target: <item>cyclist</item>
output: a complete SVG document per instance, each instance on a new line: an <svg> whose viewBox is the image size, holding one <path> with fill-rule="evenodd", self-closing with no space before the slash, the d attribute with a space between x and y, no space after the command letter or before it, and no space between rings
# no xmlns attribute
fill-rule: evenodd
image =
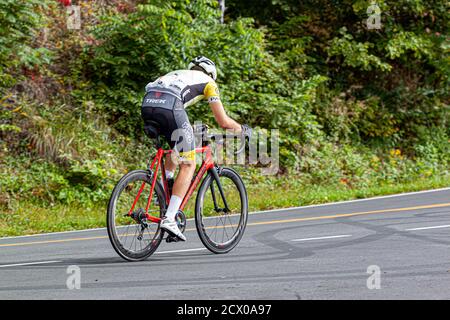
<svg viewBox="0 0 450 320"><path fill-rule="evenodd" d="M177 70L160 77L147 85L141 112L145 128L157 125L159 133L165 137L178 156L179 172L173 184L172 193L166 213L161 223L161 228L176 236L182 241L186 241L186 237L182 234L177 225L175 218L184 197L189 187L195 171L195 141L192 127L188 118L185 108L203 100L207 100L215 118L220 127L234 130L235 133L249 133L250 129L245 125L241 125L227 115L221 102L218 87L215 81L217 77L217 71L214 62L203 56L198 56L189 63L188 70ZM172 182L177 165L168 154L166 158L166 169L165 173L167 180Z"/></svg>

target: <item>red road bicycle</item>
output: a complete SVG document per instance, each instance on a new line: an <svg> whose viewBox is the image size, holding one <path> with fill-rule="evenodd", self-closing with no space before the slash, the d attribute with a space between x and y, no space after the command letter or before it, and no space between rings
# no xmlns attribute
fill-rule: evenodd
<svg viewBox="0 0 450 320"><path fill-rule="evenodd" d="M164 173L164 156L173 152L172 150L164 150L161 146L156 123L155 126L147 126L145 132L152 138L156 139L158 149L154 158L147 170L135 170L128 173L121 178L115 187L110 198L107 211L107 227L109 238L116 252L123 258L129 261L140 261L146 259L154 253L164 238L168 242L178 240L160 228L160 222L164 215L171 195L165 175L161 173L162 183L158 179L159 168ZM218 144L223 144L226 139L234 139L237 135L226 135L208 134L207 127L195 128L196 136L201 138L201 147L195 149L196 154L202 154L202 162L193 179L176 217L179 228L184 233L186 226L186 217L183 211L190 198L199 185L195 206L195 223L197 232L203 244L212 252L217 254L229 252L238 244L242 237L247 223L248 213L248 198L244 183L238 173L230 168L218 166L214 162L209 141L213 141ZM236 153L242 152L245 148L245 138L241 137L241 145Z"/></svg>

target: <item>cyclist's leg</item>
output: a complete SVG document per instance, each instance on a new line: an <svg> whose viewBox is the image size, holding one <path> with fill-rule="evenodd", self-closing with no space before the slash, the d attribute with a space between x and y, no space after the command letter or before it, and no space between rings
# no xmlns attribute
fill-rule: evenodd
<svg viewBox="0 0 450 320"><path fill-rule="evenodd" d="M175 180L174 185L172 191L172 196L177 196L181 199L183 199L189 187L194 174L196 168L195 161L183 161L180 165L180 169L178 174ZM178 210L180 208L177 208L177 212Z"/></svg>
<svg viewBox="0 0 450 320"><path fill-rule="evenodd" d="M156 87L154 91L150 88L145 97L141 111L141 115L145 125L150 121L159 123L160 135L171 138L169 137L176 126L173 116L173 112L172 112L174 104L176 98L167 94L159 94ZM169 184L169 189L171 189L173 185L173 178L177 165L170 160L169 154L166 158L166 169L164 173ZM154 101L166 101L166 103L157 103ZM155 96L158 92L159 96ZM162 184L162 177L161 182Z"/></svg>
<svg viewBox="0 0 450 320"><path fill-rule="evenodd" d="M171 155L167 154L165 158L165 177L167 180L169 190L169 194L172 195L172 193L174 182L174 177L177 166L177 164L171 160ZM163 181L161 177L161 184L163 184Z"/></svg>
<svg viewBox="0 0 450 320"><path fill-rule="evenodd" d="M177 167L177 165L171 158L171 154L167 154L165 158L165 170L166 178L173 178Z"/></svg>
<svg viewBox="0 0 450 320"><path fill-rule="evenodd" d="M181 102L175 105L172 114L174 120L170 122L174 127L170 129L171 133L169 139L174 150L171 160L169 160L169 168L174 168L170 165L174 163L179 163L180 169L174 184L171 198L170 198L168 207L166 211L165 218L161 224L162 228L177 236L182 240L187 240L178 228L175 219L177 213L181 205L183 199L188 189L195 171L195 143L192 128L186 113Z"/></svg>
<svg viewBox="0 0 450 320"><path fill-rule="evenodd" d="M172 196L169 202L169 206L166 213L166 217L171 220L173 220L189 187L196 168L195 161L195 145L192 127L185 111L182 106L178 108L175 107L173 112L176 125L177 128L171 133L171 140L174 144L174 151L171 162L173 163L175 157L180 166L180 169L175 181L172 192Z"/></svg>
<svg viewBox="0 0 450 320"><path fill-rule="evenodd" d="M165 169L168 171L175 172L176 168L177 168L177 164L171 159L171 154L167 154L166 157L165 165Z"/></svg>

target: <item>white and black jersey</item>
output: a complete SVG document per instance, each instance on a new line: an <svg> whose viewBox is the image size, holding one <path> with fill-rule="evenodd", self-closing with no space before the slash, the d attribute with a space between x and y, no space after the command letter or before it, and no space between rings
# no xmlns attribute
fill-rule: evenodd
<svg viewBox="0 0 450 320"><path fill-rule="evenodd" d="M185 108L194 104L202 100L206 100L209 102L220 101L220 96L218 88L215 82L211 77L200 71L194 70L177 70L160 77L153 82L147 84L146 89L147 92L167 89L175 93L182 102Z"/></svg>

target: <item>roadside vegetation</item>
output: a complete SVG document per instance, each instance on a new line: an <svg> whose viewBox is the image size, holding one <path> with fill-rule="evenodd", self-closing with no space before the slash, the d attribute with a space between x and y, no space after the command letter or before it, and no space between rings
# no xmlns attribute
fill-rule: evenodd
<svg viewBox="0 0 450 320"><path fill-rule="evenodd" d="M80 30L68 30L65 1L47 0L0 0L0 236L80 229L104 226L107 200L115 183L127 171L145 167L153 149L151 141L143 135L140 108L144 86L159 75L177 68L184 68L192 57L202 54L217 62L219 73L219 85L225 107L236 120L256 128L280 130L280 171L274 176L261 175L262 164L235 168L243 175L248 190L252 211L310 204L450 186L449 61L448 2L415 0L378 1L381 11L381 29L368 30L366 22L371 1L356 0L330 1L258 0L240 1L228 0L224 24L219 23L221 14L216 0L99 0L71 1L81 6L82 22ZM188 109L189 117L215 126L207 104ZM192 205L187 213L192 216Z"/></svg>

